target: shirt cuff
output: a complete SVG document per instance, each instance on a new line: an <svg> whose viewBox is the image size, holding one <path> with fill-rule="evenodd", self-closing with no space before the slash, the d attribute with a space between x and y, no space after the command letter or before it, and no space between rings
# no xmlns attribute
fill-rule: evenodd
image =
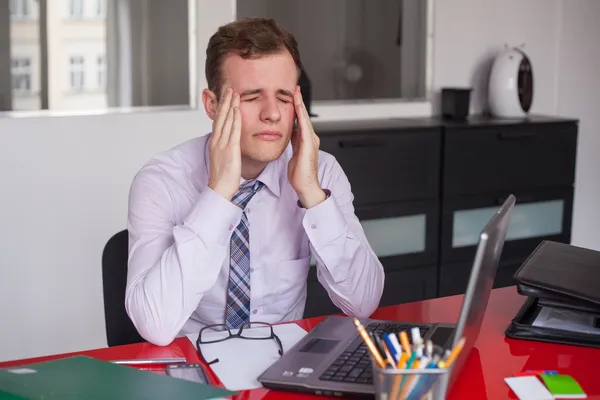
<svg viewBox="0 0 600 400"><path fill-rule="evenodd" d="M242 213L242 209L213 191L211 188L207 187L200 195L195 206L185 220L183 224L188 227L199 237L208 242L223 246L227 244L233 231L241 219Z"/></svg>
<svg viewBox="0 0 600 400"><path fill-rule="evenodd" d="M347 223L345 218L333 196L329 196L326 200L319 204L311 208L306 210L303 220L303 226L311 243L317 251L346 234Z"/></svg>

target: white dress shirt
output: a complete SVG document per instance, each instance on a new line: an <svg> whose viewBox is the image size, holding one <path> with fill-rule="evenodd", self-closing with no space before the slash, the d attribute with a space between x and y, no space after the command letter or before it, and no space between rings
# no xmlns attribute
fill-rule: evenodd
<svg viewBox="0 0 600 400"><path fill-rule="evenodd" d="M146 164L134 178L130 191L128 221L129 241L128 274L125 305L128 314L142 337L156 345L167 345L177 336L198 332L204 325L224 323L229 273L229 242L233 231L240 221L242 212L246 212L249 224L251 269L250 320L272 323L302 319L306 300L306 283L312 254L317 262L317 277L335 305L348 315L367 317L378 307L384 284L384 269L368 243L359 221L354 213L353 197L348 179L333 155L320 151L318 176L321 187L332 193L323 203L309 209L299 207L298 196L287 179L287 166L292 154L290 145L278 160L272 161L258 177L265 185L249 202L245 211L208 188L209 161L208 146L210 134L183 143L155 157Z"/></svg>

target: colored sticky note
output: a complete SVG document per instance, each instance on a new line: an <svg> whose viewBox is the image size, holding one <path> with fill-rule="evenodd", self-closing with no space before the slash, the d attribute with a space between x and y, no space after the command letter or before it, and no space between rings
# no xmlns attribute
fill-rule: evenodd
<svg viewBox="0 0 600 400"><path fill-rule="evenodd" d="M562 375L555 375L543 374L539 376L545 384L548 390L557 398L586 398L587 396L580 385L575 379L568 375L560 374Z"/></svg>
<svg viewBox="0 0 600 400"><path fill-rule="evenodd" d="M545 370L527 370L525 371L521 371L514 374L516 376L536 376L544 374L549 375L557 375L558 373L557 371Z"/></svg>
<svg viewBox="0 0 600 400"><path fill-rule="evenodd" d="M521 400L554 400L553 396L549 391L536 376L523 376L519 377L511 377L505 378L505 381L517 397Z"/></svg>

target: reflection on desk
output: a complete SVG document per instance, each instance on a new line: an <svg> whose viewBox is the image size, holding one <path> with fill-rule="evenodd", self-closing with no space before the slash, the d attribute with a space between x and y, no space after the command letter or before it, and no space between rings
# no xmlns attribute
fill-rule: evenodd
<svg viewBox="0 0 600 400"><path fill-rule="evenodd" d="M461 374L449 393L448 400L467 399L473 398L490 400L503 399L513 396L503 378L513 376L517 372L533 369L550 369L570 375L578 381L590 399L600 400L600 379L597 379L598 363L600 359L600 349L511 339L505 337L504 331L523 303L525 298L517 294L515 286L493 290L489 302L481 332ZM380 308L373 314L373 318L421 322L453 322L457 319L462 301L461 295ZM158 347L145 343L80 352L74 354L83 354L100 359L107 360L130 358L185 357L190 364L200 362L196 349L187 338L178 338L170 346ZM285 393L261 388L242 392L233 399L238 400L263 400L292 399L315 400L316 396L297 393ZM74 353L40 358L0 363L0 367L21 365L45 359L61 358ZM320 317L297 321L298 325L308 331L324 319ZM208 369L209 383L219 384L217 377Z"/></svg>

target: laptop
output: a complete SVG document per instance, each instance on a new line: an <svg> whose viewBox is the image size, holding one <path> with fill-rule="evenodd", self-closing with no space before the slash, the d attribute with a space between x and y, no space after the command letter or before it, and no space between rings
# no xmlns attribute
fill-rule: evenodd
<svg viewBox="0 0 600 400"><path fill-rule="evenodd" d="M258 377L258 381L266 388L331 396L373 397L375 393L373 381L370 354L358 333L351 317L343 316L328 316L271 366ZM516 200L514 195L509 195L482 230L480 236L467 289L465 293L458 321L452 324L444 323L420 323L408 321L389 321L366 318L359 320L368 330L380 335L389 332L399 332L405 329L409 334L412 327L418 327L424 340L431 339L434 344L450 349L464 336L466 340L463 350L452 365L449 377L442 384L443 394L453 384L478 336L495 278L500 257L506 237L511 216Z"/></svg>

